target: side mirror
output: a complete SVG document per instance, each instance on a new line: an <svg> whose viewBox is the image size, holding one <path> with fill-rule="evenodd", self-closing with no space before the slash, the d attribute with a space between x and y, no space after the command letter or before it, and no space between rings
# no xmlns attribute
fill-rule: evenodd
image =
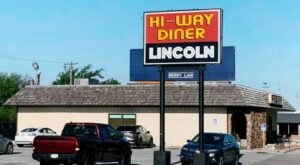
<svg viewBox="0 0 300 165"><path fill-rule="evenodd" d="M188 142L188 143L192 141L188 139L186 142Z"/></svg>
<svg viewBox="0 0 300 165"><path fill-rule="evenodd" d="M148 134L151 132L149 131L145 132Z"/></svg>

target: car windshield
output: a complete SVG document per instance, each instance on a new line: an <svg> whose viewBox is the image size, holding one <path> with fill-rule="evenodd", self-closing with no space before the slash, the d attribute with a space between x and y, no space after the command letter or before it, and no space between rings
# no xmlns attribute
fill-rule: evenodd
<svg viewBox="0 0 300 165"><path fill-rule="evenodd" d="M136 131L137 127L138 126L120 126L116 129L119 131Z"/></svg>
<svg viewBox="0 0 300 165"><path fill-rule="evenodd" d="M21 131L22 132L34 132L38 129L36 128L27 128Z"/></svg>
<svg viewBox="0 0 300 165"><path fill-rule="evenodd" d="M222 144L225 136L224 134L204 134L204 144L209 144L218 145ZM197 143L198 143L199 137L199 135L196 135L192 140L192 142Z"/></svg>

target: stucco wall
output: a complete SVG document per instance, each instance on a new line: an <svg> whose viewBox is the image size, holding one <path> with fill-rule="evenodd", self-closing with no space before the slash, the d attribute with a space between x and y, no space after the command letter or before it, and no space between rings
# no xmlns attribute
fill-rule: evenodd
<svg viewBox="0 0 300 165"><path fill-rule="evenodd" d="M159 132L160 128L159 117L159 108L155 107L150 108L134 107L92 107L80 108L74 107L70 108L66 107L18 107L18 120L17 127L18 131L28 127L48 127L60 134L65 123L68 122L95 122L108 123L108 114L112 113L115 114L123 114L127 113L136 114L136 123L143 126L150 131L154 138L154 143L159 146ZM187 139L193 138L198 132L198 108L178 107L174 107L172 108L166 108L165 129L166 146L178 147L183 145ZM205 108L204 123L206 133L207 132L227 132L227 113L226 108Z"/></svg>
<svg viewBox="0 0 300 165"><path fill-rule="evenodd" d="M99 113L96 109L90 110L88 112L83 109L73 108L20 108L18 109L17 124L17 128L18 132L21 130L25 128L32 127L48 127L60 134L65 123L70 122L100 122L107 123L108 121L107 113Z"/></svg>

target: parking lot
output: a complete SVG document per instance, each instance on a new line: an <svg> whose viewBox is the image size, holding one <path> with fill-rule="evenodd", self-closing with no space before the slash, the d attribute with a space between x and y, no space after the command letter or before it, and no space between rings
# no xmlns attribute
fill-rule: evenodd
<svg viewBox="0 0 300 165"><path fill-rule="evenodd" d="M290 162L299 162L300 160L297 155L300 153L300 149L286 154L282 153L273 153L257 152L254 150L241 150L241 155L240 162L242 165L259 164L263 163L264 164L268 164L268 162L276 162L280 164L290 164ZM24 148L15 147L15 152L11 155L0 154L0 159L1 165L36 165L40 164L36 161L31 158L32 151L32 147L22 147ZM139 149L133 149L132 161L132 165L153 165L153 152L160 149L157 147L151 149L147 148ZM180 149L166 149L171 152L171 164L180 164L178 154L179 156ZM112 165L117 163L108 163ZM285 161L289 161L289 163L285 163ZM281 159L284 157L286 159ZM97 163L100 164L102 163Z"/></svg>

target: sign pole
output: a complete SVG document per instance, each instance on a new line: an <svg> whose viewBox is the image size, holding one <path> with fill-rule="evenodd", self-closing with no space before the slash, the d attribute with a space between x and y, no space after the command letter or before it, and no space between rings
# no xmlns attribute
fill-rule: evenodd
<svg viewBox="0 0 300 165"><path fill-rule="evenodd" d="M154 165L170 165L171 163L170 151L165 151L165 70L164 66L161 66L160 69L160 150L158 151L154 151Z"/></svg>
<svg viewBox="0 0 300 165"><path fill-rule="evenodd" d="M204 147L203 149L204 141L204 75L205 65L200 65L199 72L199 149L200 153L204 153Z"/></svg>
<svg viewBox="0 0 300 165"><path fill-rule="evenodd" d="M199 70L199 86L198 90L199 97L198 95L199 103L199 139L198 137L199 145L199 152L201 153L195 153L194 155L193 164L201 164L205 165L206 163L206 156L204 152L204 75L205 65L200 65Z"/></svg>
<svg viewBox="0 0 300 165"><path fill-rule="evenodd" d="M163 152L165 151L165 71L163 66L161 66L160 73L160 151Z"/></svg>

